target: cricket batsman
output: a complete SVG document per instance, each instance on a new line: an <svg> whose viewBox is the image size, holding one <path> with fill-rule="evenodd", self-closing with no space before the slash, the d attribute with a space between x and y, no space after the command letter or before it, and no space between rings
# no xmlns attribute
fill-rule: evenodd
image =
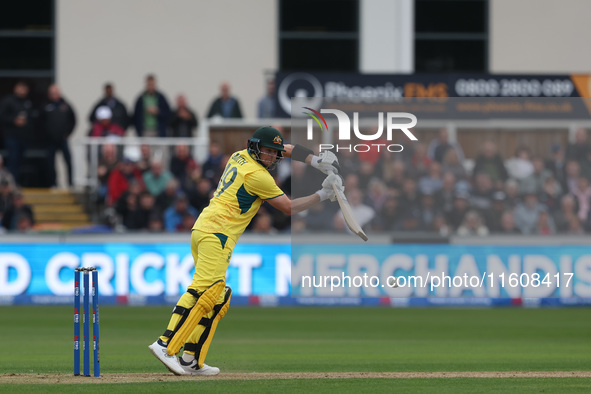
<svg viewBox="0 0 591 394"><path fill-rule="evenodd" d="M332 152L326 151L317 156L309 149L299 145L284 144L282 134L273 127L262 127L257 130L248 142L247 149L236 152L230 157L211 201L198 217L192 229L191 240L191 250L195 263L195 272L192 283L181 297L174 309L166 330L148 349L175 375L217 375L220 370L216 367L209 366L204 362L219 322L228 311L232 292L225 282L225 275L236 243L264 201L288 215L303 211L326 199L336 200L332 185L336 185L337 190L343 191L342 179L338 176L338 161ZM283 157L307 163L327 174L321 189L311 195L292 200L283 193L269 173ZM176 357L183 345L184 351L181 358Z"/></svg>

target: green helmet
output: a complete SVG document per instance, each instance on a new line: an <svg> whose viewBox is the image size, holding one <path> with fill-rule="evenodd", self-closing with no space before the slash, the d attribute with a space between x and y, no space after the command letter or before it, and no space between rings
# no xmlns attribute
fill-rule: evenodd
<svg viewBox="0 0 591 394"><path fill-rule="evenodd" d="M282 157L281 152L285 152L283 141L283 137L277 129L269 126L265 126L256 130L252 137L248 141L248 150L250 154L254 155L257 161L262 164L259 156L261 147L266 147L280 151L279 152L277 159L268 169L274 168Z"/></svg>
<svg viewBox="0 0 591 394"><path fill-rule="evenodd" d="M278 150L284 152L283 137L280 132L276 129L270 126L266 126L260 128L256 130L249 142L258 142L260 148L262 146Z"/></svg>

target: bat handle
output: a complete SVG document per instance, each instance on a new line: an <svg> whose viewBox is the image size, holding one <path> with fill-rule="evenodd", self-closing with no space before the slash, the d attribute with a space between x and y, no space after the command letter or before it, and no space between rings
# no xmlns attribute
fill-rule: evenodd
<svg viewBox="0 0 591 394"><path fill-rule="evenodd" d="M347 201L347 199L344 193L344 181L342 177L336 171L332 170L331 172L337 176L341 177L341 179L343 182L343 191L338 190L334 184L332 186L333 190L335 194L339 194L343 200Z"/></svg>

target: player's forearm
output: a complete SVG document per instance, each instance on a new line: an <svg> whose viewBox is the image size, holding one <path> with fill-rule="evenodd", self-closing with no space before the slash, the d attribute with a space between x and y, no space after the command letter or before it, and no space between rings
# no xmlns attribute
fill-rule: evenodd
<svg viewBox="0 0 591 394"><path fill-rule="evenodd" d="M289 158L293 157L292 156L292 153L295 146L290 144L284 144L285 152L283 152L283 156ZM311 164L311 162L313 155L312 153L311 153L307 155L304 161L307 164Z"/></svg>
<svg viewBox="0 0 591 394"><path fill-rule="evenodd" d="M291 201L291 215L304 211L308 209L314 205L320 202L320 196L316 193L308 196L295 199Z"/></svg>

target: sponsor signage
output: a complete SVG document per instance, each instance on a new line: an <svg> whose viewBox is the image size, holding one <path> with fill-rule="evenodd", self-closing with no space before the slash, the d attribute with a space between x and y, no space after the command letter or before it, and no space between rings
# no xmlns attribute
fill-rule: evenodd
<svg viewBox="0 0 591 394"><path fill-rule="evenodd" d="M389 112L410 112L418 116L434 119L487 119L491 118L560 119L589 119L591 106L585 98L590 96L590 75L502 75L418 74L403 75L316 73L278 73L276 75L276 105L279 117L304 117L300 108L291 109L291 98L305 98L306 106L315 110L322 108L336 108L348 112L375 113L380 111Z"/></svg>
<svg viewBox="0 0 591 394"><path fill-rule="evenodd" d="M228 270L227 283L238 297L361 297L397 299L432 298L489 298L584 299L591 298L591 257L588 246L475 246L453 245L342 245L238 244L235 250ZM194 269L193 259L186 244L176 243L156 245L125 243L83 244L0 244L0 301L20 298L44 300L48 303L56 302L59 297L73 297L73 269L80 266L94 266L98 268L102 299L114 300L118 297L157 297L159 301L175 302L191 282ZM398 287L393 286L391 276L398 279Z"/></svg>

